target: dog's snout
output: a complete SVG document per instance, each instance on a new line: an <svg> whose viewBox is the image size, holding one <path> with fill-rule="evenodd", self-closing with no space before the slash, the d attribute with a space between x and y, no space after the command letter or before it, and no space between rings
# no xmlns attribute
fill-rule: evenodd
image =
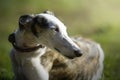
<svg viewBox="0 0 120 80"><path fill-rule="evenodd" d="M82 56L82 54L83 54L81 50L74 50L74 54L78 57Z"/></svg>
<svg viewBox="0 0 120 80"><path fill-rule="evenodd" d="M28 15L24 15L19 18L19 23L20 25L24 25L32 21L32 16Z"/></svg>

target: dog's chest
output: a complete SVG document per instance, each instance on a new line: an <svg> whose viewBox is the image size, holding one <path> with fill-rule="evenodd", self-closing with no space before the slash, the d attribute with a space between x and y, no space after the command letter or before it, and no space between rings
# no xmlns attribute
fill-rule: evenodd
<svg viewBox="0 0 120 80"><path fill-rule="evenodd" d="M48 73L44 67L41 63L41 56L42 52L40 55L32 55L31 53L27 53L21 54L23 53L18 53L14 55L16 56L15 57L17 65L16 68L18 72L18 74L22 75L22 74L29 80L47 80L48 78ZM47 77L42 77L45 76Z"/></svg>

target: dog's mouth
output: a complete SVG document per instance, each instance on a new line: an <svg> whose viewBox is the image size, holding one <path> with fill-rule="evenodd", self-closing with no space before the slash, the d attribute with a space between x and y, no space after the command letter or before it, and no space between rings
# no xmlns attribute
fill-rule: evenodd
<svg viewBox="0 0 120 80"><path fill-rule="evenodd" d="M15 37L15 33L13 33L9 35L8 40L13 46L17 51L22 52L32 52L38 50L40 48L44 48L44 46L42 45L38 45L33 47L23 48L16 45Z"/></svg>

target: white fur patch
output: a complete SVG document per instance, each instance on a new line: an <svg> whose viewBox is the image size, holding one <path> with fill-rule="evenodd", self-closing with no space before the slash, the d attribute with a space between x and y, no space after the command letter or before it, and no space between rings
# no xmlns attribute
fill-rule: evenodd
<svg viewBox="0 0 120 80"><path fill-rule="evenodd" d="M104 53L100 45L99 44L97 45L99 56L99 67L96 73L97 74L93 76L92 80L99 80L101 78L103 69L103 65L104 57Z"/></svg>

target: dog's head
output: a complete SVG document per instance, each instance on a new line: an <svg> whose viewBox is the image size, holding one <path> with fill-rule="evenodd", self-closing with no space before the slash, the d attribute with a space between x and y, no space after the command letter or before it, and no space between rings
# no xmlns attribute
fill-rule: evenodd
<svg viewBox="0 0 120 80"><path fill-rule="evenodd" d="M82 55L81 49L71 40L66 31L66 27L65 26L59 19L54 16L52 12L48 11L46 11L44 12L39 14L33 15L24 15L20 17L19 22L19 27L17 31L15 33L15 37L17 42L16 42L18 46L24 46L24 47L37 45L41 44L46 46L52 49L57 51L67 57L71 58L78 57Z"/></svg>

